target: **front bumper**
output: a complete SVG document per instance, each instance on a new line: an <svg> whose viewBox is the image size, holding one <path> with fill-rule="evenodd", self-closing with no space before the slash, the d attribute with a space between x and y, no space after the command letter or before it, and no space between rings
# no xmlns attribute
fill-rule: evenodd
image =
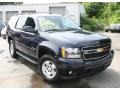
<svg viewBox="0 0 120 90"><path fill-rule="evenodd" d="M114 54L113 50L112 50L109 55L101 59L94 60L88 61L90 60L85 61L81 59L68 59L60 58L59 57L58 62L56 62L58 69L58 71L61 77L64 78L71 78L84 77L95 74L96 73L100 72L100 71L105 69L111 64Z"/></svg>

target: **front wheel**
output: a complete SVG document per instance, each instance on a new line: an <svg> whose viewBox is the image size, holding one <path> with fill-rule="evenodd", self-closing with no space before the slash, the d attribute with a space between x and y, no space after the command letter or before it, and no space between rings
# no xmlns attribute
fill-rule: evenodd
<svg viewBox="0 0 120 90"><path fill-rule="evenodd" d="M14 58L16 58L18 55L17 56L15 46L13 40L10 40L9 45L9 49L10 55Z"/></svg>
<svg viewBox="0 0 120 90"><path fill-rule="evenodd" d="M58 80L59 79L59 75L57 67L55 61L54 57L53 57L49 55L45 55L41 57L43 58L40 59L40 65L39 63L40 67L39 65L40 70L39 68L40 72L40 73L43 79L48 81L52 81L53 82Z"/></svg>

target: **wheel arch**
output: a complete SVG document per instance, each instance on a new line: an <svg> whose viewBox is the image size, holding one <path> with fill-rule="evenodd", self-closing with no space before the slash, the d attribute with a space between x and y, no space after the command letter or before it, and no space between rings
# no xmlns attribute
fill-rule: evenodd
<svg viewBox="0 0 120 90"><path fill-rule="evenodd" d="M59 47L56 45L50 42L44 41L46 42L42 42L42 43L38 45L36 54L38 55L36 55L38 59L42 57L44 54L48 54L54 56L55 58L58 54L59 56Z"/></svg>
<svg viewBox="0 0 120 90"><path fill-rule="evenodd" d="M8 36L8 43L10 43L10 40L15 40L10 36Z"/></svg>

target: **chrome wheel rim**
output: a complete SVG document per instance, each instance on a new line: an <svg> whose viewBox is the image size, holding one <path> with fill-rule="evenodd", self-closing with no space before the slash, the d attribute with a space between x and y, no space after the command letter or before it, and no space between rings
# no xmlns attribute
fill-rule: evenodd
<svg viewBox="0 0 120 90"><path fill-rule="evenodd" d="M10 44L10 54L13 55L14 51L14 47L12 41Z"/></svg>
<svg viewBox="0 0 120 90"><path fill-rule="evenodd" d="M47 77L49 79L51 79L55 77L57 72L56 73L56 68L55 64L51 61L49 60L45 60L47 61L43 62L42 67L42 72L46 78Z"/></svg>

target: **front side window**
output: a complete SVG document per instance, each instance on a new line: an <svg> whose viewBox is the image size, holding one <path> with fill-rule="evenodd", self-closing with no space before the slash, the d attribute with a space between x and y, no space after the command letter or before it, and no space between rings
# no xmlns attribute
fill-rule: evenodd
<svg viewBox="0 0 120 90"><path fill-rule="evenodd" d="M70 28L80 29L78 25L73 21L67 17L59 16L46 16L42 17L44 16L40 17L39 16L38 21L39 25L41 30L43 31L52 30L60 30L58 31L63 30L68 30Z"/></svg>
<svg viewBox="0 0 120 90"><path fill-rule="evenodd" d="M24 27L27 17L23 16L21 17L20 17L17 23L16 28L18 29L22 29Z"/></svg>
<svg viewBox="0 0 120 90"><path fill-rule="evenodd" d="M20 16L15 16L11 17L11 18L8 23L8 24L11 29L14 28L15 28L16 23L19 17Z"/></svg>

